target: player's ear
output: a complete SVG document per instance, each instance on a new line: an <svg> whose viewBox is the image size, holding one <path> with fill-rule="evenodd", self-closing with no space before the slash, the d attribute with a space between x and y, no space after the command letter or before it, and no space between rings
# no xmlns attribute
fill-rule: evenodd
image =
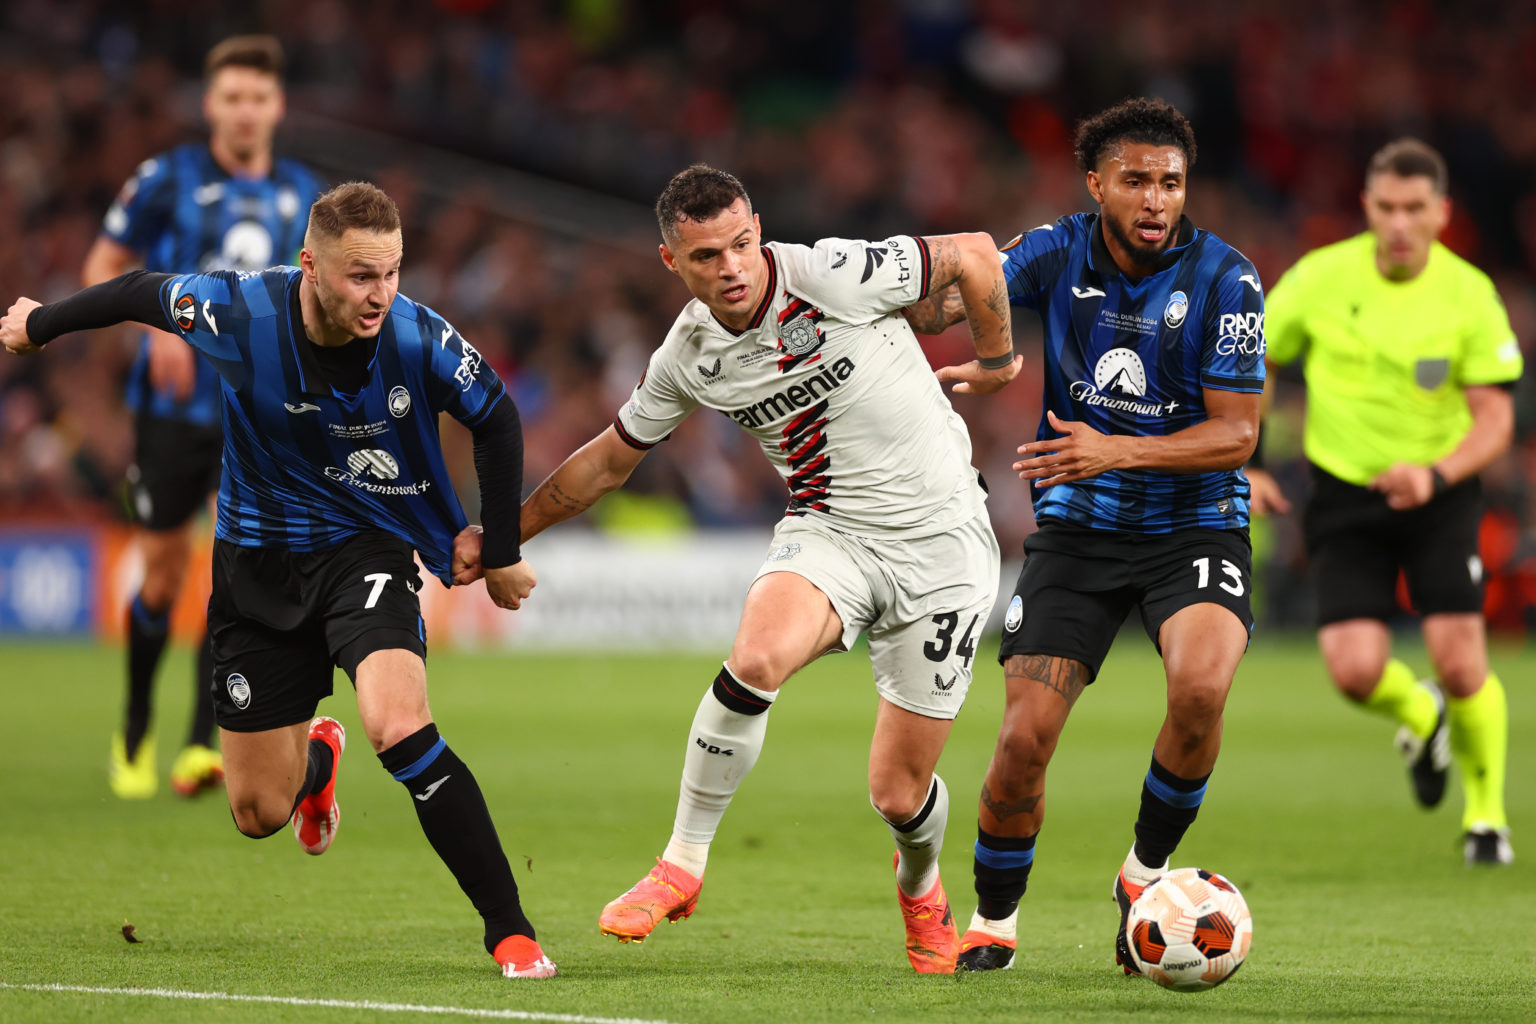
<svg viewBox="0 0 1536 1024"><path fill-rule="evenodd" d="M315 252L312 248L306 246L300 250L299 263L304 276L313 284L317 276L317 272Z"/></svg>
<svg viewBox="0 0 1536 1024"><path fill-rule="evenodd" d="M1086 175L1086 185L1090 195L1096 203L1102 204L1104 201L1102 186L1102 182L1096 170L1089 170Z"/></svg>
<svg viewBox="0 0 1536 1024"><path fill-rule="evenodd" d="M658 252L661 260L668 270L678 275L675 257L669 247L664 242L658 246Z"/></svg>
<svg viewBox="0 0 1536 1024"><path fill-rule="evenodd" d="M760 214L754 213L752 218L754 231L760 240L762 236L762 232L760 222Z"/></svg>

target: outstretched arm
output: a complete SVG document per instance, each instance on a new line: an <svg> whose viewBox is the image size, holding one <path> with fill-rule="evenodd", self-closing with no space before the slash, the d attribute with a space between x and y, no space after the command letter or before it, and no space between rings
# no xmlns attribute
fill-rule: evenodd
<svg viewBox="0 0 1536 1024"><path fill-rule="evenodd" d="M1015 377L1022 366L1022 356L1014 356L1008 290L994 241L987 233L970 233L926 238L931 260L929 293L942 295L953 288L970 328L977 359L962 365L942 368L936 372L940 381L958 381L954 392L966 394L995 393ZM919 312L919 318L941 323L953 301L945 296L939 300L937 315L930 310Z"/></svg>
<svg viewBox="0 0 1536 1024"><path fill-rule="evenodd" d="M548 527L586 510L603 495L619 487L626 481L646 453L622 441L615 427L611 426L570 456L523 501L521 508L521 538L525 542Z"/></svg>
<svg viewBox="0 0 1536 1024"><path fill-rule="evenodd" d="M148 372L151 386L157 391L171 395L180 401L189 398L196 383L196 352L178 335L150 328L148 332ZM81 277L83 286L101 284L143 263L138 252L110 237L102 235L95 240L82 266Z"/></svg>
<svg viewBox="0 0 1536 1024"><path fill-rule="evenodd" d="M0 343L13 354L28 354L62 334L110 326L127 321L136 321L164 331L174 330L161 305L159 295L161 286L173 276L137 270L85 289L57 302L43 305L24 297L18 299L0 322Z"/></svg>

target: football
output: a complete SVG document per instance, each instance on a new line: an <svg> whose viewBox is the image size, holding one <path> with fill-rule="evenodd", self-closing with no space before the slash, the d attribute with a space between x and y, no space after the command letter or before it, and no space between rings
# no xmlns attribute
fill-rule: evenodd
<svg viewBox="0 0 1536 1024"><path fill-rule="evenodd" d="M1197 991L1212 988L1230 978L1245 960L1250 948L1253 926L1250 910L1236 886L1220 874L1197 868L1171 870L1146 887L1130 908L1126 921L1126 939L1140 972L1164 987L1179 991Z"/></svg>

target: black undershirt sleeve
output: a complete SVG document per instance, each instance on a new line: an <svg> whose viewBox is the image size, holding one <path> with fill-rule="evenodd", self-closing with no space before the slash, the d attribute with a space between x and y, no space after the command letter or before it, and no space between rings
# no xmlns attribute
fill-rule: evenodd
<svg viewBox="0 0 1536 1024"><path fill-rule="evenodd" d="M481 518L484 531L481 559L484 569L508 567L520 561L520 508L522 493L523 445L519 413L510 395L503 394L489 415L473 428L473 451L481 495Z"/></svg>
<svg viewBox="0 0 1536 1024"><path fill-rule="evenodd" d="M40 346L64 334L132 321L172 333L176 329L164 312L160 299L161 287L175 275L135 270L83 290L57 302L46 304L32 311L27 320L27 333L30 340Z"/></svg>

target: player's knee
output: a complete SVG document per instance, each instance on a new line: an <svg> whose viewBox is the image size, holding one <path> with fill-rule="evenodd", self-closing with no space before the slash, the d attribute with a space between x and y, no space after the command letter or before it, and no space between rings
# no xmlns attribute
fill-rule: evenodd
<svg viewBox="0 0 1536 1024"><path fill-rule="evenodd" d="M758 689L771 692L776 691L788 677L790 671L787 661L775 652L761 647L749 647L733 650L729 662L731 673L741 682Z"/></svg>
<svg viewBox="0 0 1536 1024"><path fill-rule="evenodd" d="M291 809L284 810L270 802L252 801L236 801L231 800L231 814L237 829L248 838L259 839L268 837L277 833L287 826L291 818Z"/></svg>
<svg viewBox="0 0 1536 1024"><path fill-rule="evenodd" d="M1009 788L1017 788L1020 794L1036 792L1047 767L1054 745L1054 736L1044 735L1038 730L1026 724L1017 728L1005 728L999 737L995 757L1003 785Z"/></svg>
<svg viewBox="0 0 1536 1024"><path fill-rule="evenodd" d="M1436 674L1443 690L1452 696L1462 698L1472 695L1480 688L1488 674L1486 659L1477 651L1459 650L1445 653L1435 659Z"/></svg>
<svg viewBox="0 0 1536 1024"><path fill-rule="evenodd" d="M381 753L424 728L431 722L430 715L422 708L420 711L387 715L374 720L364 721L364 730L375 753Z"/></svg>
<svg viewBox="0 0 1536 1024"><path fill-rule="evenodd" d="M902 770L880 774L872 772L869 781L871 804L879 814L889 822L901 823L910 821L922 812L932 787L931 779L919 779Z"/></svg>
<svg viewBox="0 0 1536 1024"><path fill-rule="evenodd" d="M1336 655L1328 660L1328 671L1337 688L1343 695L1356 702L1364 702L1375 689L1385 671L1385 662L1368 657L1345 655Z"/></svg>
<svg viewBox="0 0 1536 1024"><path fill-rule="evenodd" d="M1221 718L1229 688L1226 683L1206 682L1184 684L1170 690L1168 701L1168 717L1182 733L1198 735L1203 739Z"/></svg>

